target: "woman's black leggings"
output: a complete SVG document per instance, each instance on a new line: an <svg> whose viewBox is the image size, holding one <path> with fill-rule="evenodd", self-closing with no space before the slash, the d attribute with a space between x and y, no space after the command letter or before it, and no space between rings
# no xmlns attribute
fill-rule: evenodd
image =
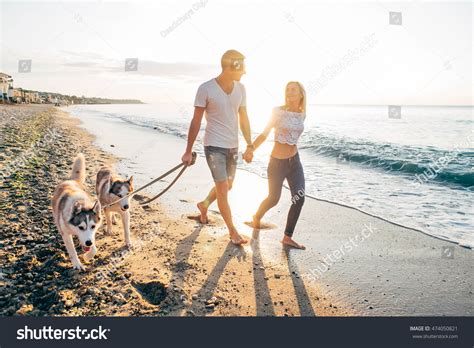
<svg viewBox="0 0 474 348"><path fill-rule="evenodd" d="M268 210L275 206L279 201L284 181L286 178L290 188L292 204L287 218L287 222L285 230L285 235L292 236L302 208L305 198L305 181L303 169L298 153L292 157L287 159L279 159L271 157L267 170L268 178L269 192L268 197L261 203L255 217L260 220Z"/></svg>

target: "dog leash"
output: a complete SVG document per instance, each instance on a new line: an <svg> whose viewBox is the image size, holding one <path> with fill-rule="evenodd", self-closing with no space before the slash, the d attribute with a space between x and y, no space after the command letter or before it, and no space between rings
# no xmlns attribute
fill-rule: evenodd
<svg viewBox="0 0 474 348"><path fill-rule="evenodd" d="M163 190L157 195L151 198L144 202L138 203L141 205L146 205L155 200L161 196L169 190L176 182L186 169L188 167L192 165L196 162L197 155L196 152L192 152L192 159L189 165L183 162L177 165L165 173L136 190L129 194L113 202L102 207L104 209L109 207L119 202L124 199L132 196L150 186L169 175L177 170L181 167L183 167L171 183Z"/></svg>

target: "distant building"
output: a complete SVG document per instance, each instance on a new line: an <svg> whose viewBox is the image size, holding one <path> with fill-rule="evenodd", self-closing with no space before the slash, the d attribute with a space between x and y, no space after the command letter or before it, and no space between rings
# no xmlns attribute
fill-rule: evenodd
<svg viewBox="0 0 474 348"><path fill-rule="evenodd" d="M9 101L8 97L9 89L13 89L13 80L11 76L7 74L0 72L0 98L4 104L5 101Z"/></svg>
<svg viewBox="0 0 474 348"><path fill-rule="evenodd" d="M40 103L41 101L38 92L24 92L24 101L27 103Z"/></svg>
<svg viewBox="0 0 474 348"><path fill-rule="evenodd" d="M24 102L24 91L20 88L10 88L8 92L8 96L10 101L17 103L21 103Z"/></svg>

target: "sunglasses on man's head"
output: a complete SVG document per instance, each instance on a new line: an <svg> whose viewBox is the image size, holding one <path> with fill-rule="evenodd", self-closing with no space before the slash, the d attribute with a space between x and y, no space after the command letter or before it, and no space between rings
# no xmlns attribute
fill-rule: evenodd
<svg viewBox="0 0 474 348"><path fill-rule="evenodd" d="M232 70L241 71L245 69L245 65L243 60L233 60L231 64Z"/></svg>

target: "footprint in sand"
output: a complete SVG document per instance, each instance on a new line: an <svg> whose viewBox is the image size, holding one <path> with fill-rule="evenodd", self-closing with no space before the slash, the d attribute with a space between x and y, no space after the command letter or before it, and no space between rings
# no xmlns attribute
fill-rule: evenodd
<svg viewBox="0 0 474 348"><path fill-rule="evenodd" d="M186 218L197 222L200 223L201 223L200 218L200 214L196 214L194 215L190 215L186 216ZM215 224L215 220L213 219L208 217L208 221L207 221L206 225L213 225Z"/></svg>
<svg viewBox="0 0 474 348"><path fill-rule="evenodd" d="M167 290L166 285L162 283L157 281L153 281L149 282L142 282L144 283L136 282L132 282L132 284L139 293L144 300L151 304L158 305L166 298L167 294Z"/></svg>
<svg viewBox="0 0 474 348"><path fill-rule="evenodd" d="M144 200L149 197L140 194L136 194L132 196L133 199L139 201L139 202Z"/></svg>
<svg viewBox="0 0 474 348"><path fill-rule="evenodd" d="M275 224L264 222L260 222L260 230L266 230L273 229L277 228L277 225ZM253 222L251 221L248 221L244 222L244 224L252 228L254 228L253 226Z"/></svg>

